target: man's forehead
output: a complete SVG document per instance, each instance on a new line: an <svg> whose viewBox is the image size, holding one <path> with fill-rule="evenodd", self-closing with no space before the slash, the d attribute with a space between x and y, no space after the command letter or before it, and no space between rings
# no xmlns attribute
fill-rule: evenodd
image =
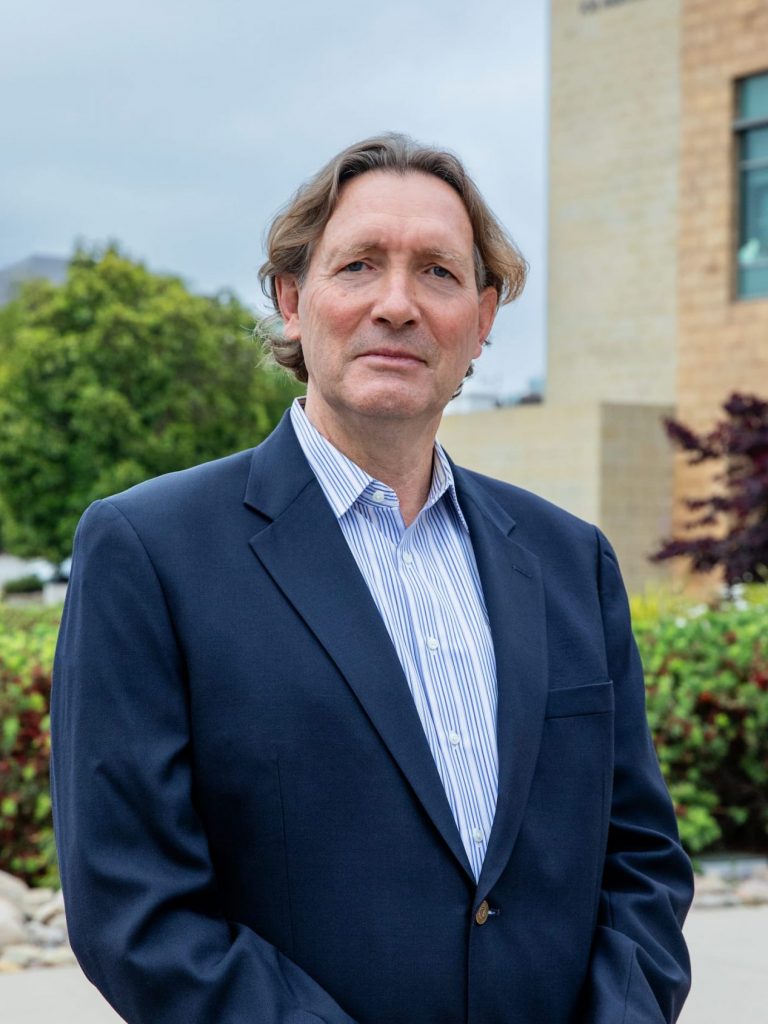
<svg viewBox="0 0 768 1024"><path fill-rule="evenodd" d="M437 177L419 172L410 172L404 175L386 171L373 171L356 177L344 185L335 208L318 240L320 247L327 252L347 254L390 249L394 246L404 246L426 253L441 254L459 261L471 252L474 239L470 220L462 199L452 187Z"/></svg>

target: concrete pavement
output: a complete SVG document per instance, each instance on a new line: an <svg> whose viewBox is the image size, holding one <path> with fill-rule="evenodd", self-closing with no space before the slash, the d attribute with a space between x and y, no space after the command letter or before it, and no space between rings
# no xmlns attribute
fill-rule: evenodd
<svg viewBox="0 0 768 1024"><path fill-rule="evenodd" d="M701 909L690 914L686 928L693 963L694 983L692 993L680 1018L680 1024L766 1024L768 1020L768 905L756 908ZM119 1024L120 1019L76 967L32 970L0 976L0 1021L4 1024Z"/></svg>
<svg viewBox="0 0 768 1024"><path fill-rule="evenodd" d="M768 1024L768 906L734 908L702 909L691 912L687 921L685 931L691 954L693 977L691 993L679 1019L680 1024Z"/></svg>

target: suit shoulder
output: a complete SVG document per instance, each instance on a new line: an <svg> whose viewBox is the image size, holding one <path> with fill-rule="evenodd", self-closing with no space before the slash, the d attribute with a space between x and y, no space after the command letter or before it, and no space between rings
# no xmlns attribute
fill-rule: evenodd
<svg viewBox="0 0 768 1024"><path fill-rule="evenodd" d="M177 516L187 510L195 510L197 514L213 503L218 504L230 497L236 500L242 499L254 449L249 449L182 470L168 473L149 479L121 492L108 496L103 500L119 510L128 518L173 514Z"/></svg>

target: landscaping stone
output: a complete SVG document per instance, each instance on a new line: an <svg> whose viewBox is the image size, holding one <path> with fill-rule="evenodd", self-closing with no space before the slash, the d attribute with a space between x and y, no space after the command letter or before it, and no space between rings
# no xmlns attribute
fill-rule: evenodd
<svg viewBox="0 0 768 1024"><path fill-rule="evenodd" d="M25 883L19 879L5 872L0 871L0 898L4 898L10 901L19 907L23 907L26 896L31 891Z"/></svg>
<svg viewBox="0 0 768 1024"><path fill-rule="evenodd" d="M49 902L54 898L55 894L54 889L42 888L28 888L22 899L22 907L26 915L33 915L38 908Z"/></svg>
<svg viewBox="0 0 768 1024"><path fill-rule="evenodd" d="M6 947L24 941L26 937L26 931L24 925L24 916L21 910L16 904L6 897L0 896L0 952Z"/></svg>
<svg viewBox="0 0 768 1024"><path fill-rule="evenodd" d="M53 918L63 914L64 910L63 894L60 890L55 894L50 897L33 911L32 916L35 921L44 924L49 923Z"/></svg>
<svg viewBox="0 0 768 1024"><path fill-rule="evenodd" d="M67 933L65 927L48 924L42 924L36 921L32 921L27 924L26 929L27 938L37 945L43 947L63 946L67 941Z"/></svg>
<svg viewBox="0 0 768 1024"><path fill-rule="evenodd" d="M9 945L4 948L2 954L3 960L11 964L15 964L22 968L40 965L42 958L42 952L40 948L30 943L18 943L20 944Z"/></svg>
<svg viewBox="0 0 768 1024"><path fill-rule="evenodd" d="M768 904L768 878L762 877L754 877L739 884L736 889L736 894L740 903L753 906L765 904Z"/></svg>
<svg viewBox="0 0 768 1024"><path fill-rule="evenodd" d="M69 944L62 892L44 888L36 889L30 888L20 881L7 874L0 873L0 973L10 973L31 967L69 965L76 962Z"/></svg>
<svg viewBox="0 0 768 1024"><path fill-rule="evenodd" d="M73 965L77 963L75 955L68 945L64 945L43 950L41 954L41 963L46 966L53 967Z"/></svg>

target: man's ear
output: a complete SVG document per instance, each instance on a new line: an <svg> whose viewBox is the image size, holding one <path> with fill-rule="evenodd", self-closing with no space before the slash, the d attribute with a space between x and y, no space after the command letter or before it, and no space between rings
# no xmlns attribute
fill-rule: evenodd
<svg viewBox="0 0 768 1024"><path fill-rule="evenodd" d="M478 349L477 354L474 358L479 357L483 344L487 339L490 334L493 323L496 315L498 302L498 294L495 288L489 286L484 289L479 298L479 312L478 325L479 329L478 340Z"/></svg>
<svg viewBox="0 0 768 1024"><path fill-rule="evenodd" d="M281 317L284 323L283 333L288 340L295 341L300 340L301 336L299 313L299 289L296 279L291 275L281 275L276 278L275 283L278 305Z"/></svg>

